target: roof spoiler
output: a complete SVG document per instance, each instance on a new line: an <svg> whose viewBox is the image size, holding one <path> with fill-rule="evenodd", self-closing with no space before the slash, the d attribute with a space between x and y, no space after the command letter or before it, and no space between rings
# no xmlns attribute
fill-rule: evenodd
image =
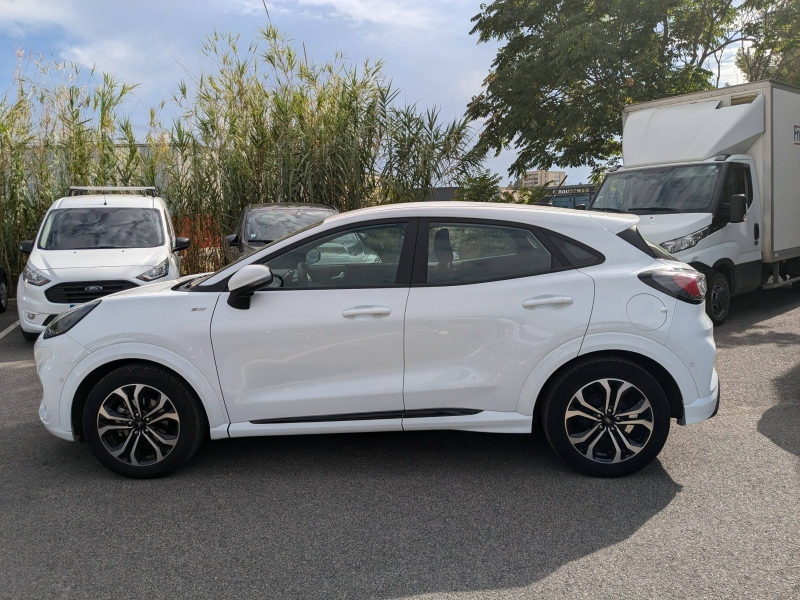
<svg viewBox="0 0 800 600"><path fill-rule="evenodd" d="M69 186L67 197L84 195L95 192L138 192L142 195L155 197L159 195L156 187L152 186Z"/></svg>

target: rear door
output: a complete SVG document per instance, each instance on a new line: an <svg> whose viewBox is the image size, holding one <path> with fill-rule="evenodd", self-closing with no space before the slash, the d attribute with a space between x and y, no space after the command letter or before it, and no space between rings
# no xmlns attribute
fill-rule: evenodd
<svg viewBox="0 0 800 600"><path fill-rule="evenodd" d="M404 399L406 411L465 409L496 411L515 411L523 385L536 364L551 351L566 342L584 335L589 322L593 302L594 284L591 278L571 267L562 253L541 230L512 223L473 220L421 219L411 288L406 309Z"/></svg>

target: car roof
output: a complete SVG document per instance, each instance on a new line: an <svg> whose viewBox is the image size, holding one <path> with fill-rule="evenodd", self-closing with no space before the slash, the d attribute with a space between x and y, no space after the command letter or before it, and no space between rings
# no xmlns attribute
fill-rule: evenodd
<svg viewBox="0 0 800 600"><path fill-rule="evenodd" d="M639 219L637 215L599 212L549 206L478 202L452 201L433 201L380 205L337 214L326 218L325 223L345 224L350 221L359 221L370 218L400 218L404 217L455 218L474 218L492 220L527 222L534 221L542 226L563 224L570 225L582 224L586 226L599 225L615 233L622 231L637 223Z"/></svg>
<svg viewBox="0 0 800 600"><path fill-rule="evenodd" d="M306 203L259 203L255 204L250 204L248 209L249 211L282 210L291 210L306 209L325 210L334 213L338 213L338 210L334 207L326 204Z"/></svg>
<svg viewBox="0 0 800 600"><path fill-rule="evenodd" d="M157 197L127 194L87 194L61 198L55 201L51 207L53 209L58 209L81 208L102 206L126 208L156 208L163 205L163 200Z"/></svg>

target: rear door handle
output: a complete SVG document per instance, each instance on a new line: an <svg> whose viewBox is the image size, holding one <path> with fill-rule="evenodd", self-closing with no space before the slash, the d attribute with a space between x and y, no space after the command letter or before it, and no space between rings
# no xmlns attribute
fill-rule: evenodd
<svg viewBox="0 0 800 600"><path fill-rule="evenodd" d="M566 296L541 296L527 299L522 302L522 306L525 308L535 308L539 306L554 306L559 307L568 306L573 303L573 298Z"/></svg>
<svg viewBox="0 0 800 600"><path fill-rule="evenodd" d="M371 316L377 318L387 316L391 314L391 310L389 307L381 306L357 306L344 310L341 315L346 318L355 318L365 316Z"/></svg>

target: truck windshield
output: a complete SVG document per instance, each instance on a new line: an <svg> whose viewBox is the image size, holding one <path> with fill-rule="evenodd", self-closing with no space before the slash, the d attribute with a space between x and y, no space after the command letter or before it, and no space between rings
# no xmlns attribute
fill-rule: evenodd
<svg viewBox="0 0 800 600"><path fill-rule="evenodd" d="M681 166L659 167L621 171L609 174L598 191L591 206L591 210L609 210L635 213L680 212L708 212L722 165L718 164L702 164Z"/></svg>
<svg viewBox="0 0 800 600"><path fill-rule="evenodd" d="M58 209L50 212L43 227L39 243L40 248L46 250L61 250L156 247L165 244L159 211L155 209L108 207L92 207L90 208Z"/></svg>

